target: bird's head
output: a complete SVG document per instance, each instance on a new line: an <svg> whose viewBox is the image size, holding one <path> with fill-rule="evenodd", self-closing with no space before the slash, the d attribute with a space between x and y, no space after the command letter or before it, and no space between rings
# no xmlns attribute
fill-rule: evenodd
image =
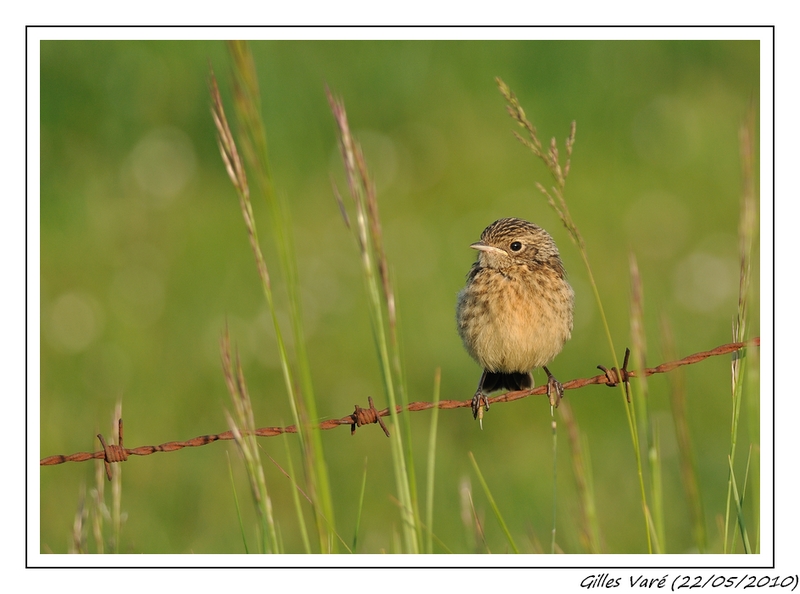
<svg viewBox="0 0 800 594"><path fill-rule="evenodd" d="M544 229L530 222L517 218L504 218L496 221L487 227L481 235L480 241L474 243L469 246L479 251L478 260L481 266L498 269L504 269L519 265L544 265L551 262L555 259L560 261L558 250L553 239Z"/></svg>

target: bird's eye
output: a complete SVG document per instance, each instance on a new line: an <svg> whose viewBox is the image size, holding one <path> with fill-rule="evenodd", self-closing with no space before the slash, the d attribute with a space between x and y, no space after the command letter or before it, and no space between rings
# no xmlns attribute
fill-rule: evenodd
<svg viewBox="0 0 800 594"><path fill-rule="evenodd" d="M522 248L522 243L518 241L515 241L510 244L511 251L515 252L519 252Z"/></svg>

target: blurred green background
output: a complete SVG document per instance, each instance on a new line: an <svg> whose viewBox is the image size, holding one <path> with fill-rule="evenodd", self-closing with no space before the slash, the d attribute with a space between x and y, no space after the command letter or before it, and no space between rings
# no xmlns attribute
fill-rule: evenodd
<svg viewBox="0 0 800 594"><path fill-rule="evenodd" d="M309 352L321 416L341 418L372 395L380 409L385 405L355 244L344 226L331 190L331 178L346 192L325 84L342 98L377 183L386 247L395 282L410 400L431 400L435 368L442 368L442 399L469 399L481 372L464 351L454 326L455 299L475 255L468 247L491 221L508 215L529 219L550 230L558 245L577 296L573 338L550 368L561 381L594 375L598 364L613 365L580 254L534 183L551 184L548 172L510 133L515 128L493 79L499 75L514 91L543 138L557 137L560 147L576 119L577 137L567 189L569 208L585 239L618 352L630 344L628 253L635 252L643 278L649 365L662 362L660 317L671 321L679 357L729 342L738 289L737 232L741 183L738 131L750 101L759 100L759 46L757 41L273 41L252 43L263 95L263 110L277 190L291 206ZM230 407L220 365L219 340L226 324L242 357L259 427L291 423L271 325L236 197L218 154L207 88L208 64L213 64L231 118L229 59L224 42L43 41L41 50L41 456L96 450L98 431L110 436L114 403L122 399L128 448L226 431L225 409ZM550 415L545 399L535 397L491 408L481 432L467 408L440 413L434 532L454 552L482 551L463 522L463 490L469 485L492 552L506 552L505 541L470 466L468 452L473 452L518 543L527 552L549 548L553 485ZM244 553L228 470L231 462L250 542L254 515L239 455L231 443L131 459L124 466L122 553ZM597 385L566 394L587 441L605 551L613 553L646 552L637 473L623 405L618 391ZM368 476L358 552L388 552L399 529L389 442L376 426L350 434L346 428L326 432L323 439L332 480L338 532L351 542L365 460ZM721 550L717 520L725 511L731 399L729 357L718 357L683 369L710 550ZM650 378L650 406L662 440L668 552L692 552L691 517L681 481L666 375ZM41 551L67 552L81 483L93 486L94 465L73 463L41 469ZM558 452L558 544L565 552L580 552L578 503L565 430L560 428ZM288 480L262 456L286 550L301 552ZM430 412L413 413L417 471L422 486ZM272 276L279 273L263 200L252 198ZM260 439L263 451L285 466L285 438ZM739 437L745 445L757 419L744 415ZM758 298L752 304L752 337L759 333Z"/></svg>

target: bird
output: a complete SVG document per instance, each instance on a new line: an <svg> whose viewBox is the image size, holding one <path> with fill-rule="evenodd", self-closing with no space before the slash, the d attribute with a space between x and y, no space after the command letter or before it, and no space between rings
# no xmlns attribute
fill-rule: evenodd
<svg viewBox="0 0 800 594"><path fill-rule="evenodd" d="M478 241L469 245L479 253L467 276L466 285L458 294L456 313L458 332L468 353L484 370L471 403L474 418L482 422L483 412L489 410L488 393L501 389L513 391L533 388L532 369L542 367L548 377L547 394L552 406L556 406L563 395L563 388L546 366L561 352L573 329L574 292L566 277L566 272L554 240L547 231L533 223L517 218L502 218L486 227Z"/></svg>

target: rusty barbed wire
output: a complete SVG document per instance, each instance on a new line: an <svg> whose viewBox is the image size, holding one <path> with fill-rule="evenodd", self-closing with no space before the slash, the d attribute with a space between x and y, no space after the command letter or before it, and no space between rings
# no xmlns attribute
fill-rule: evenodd
<svg viewBox="0 0 800 594"><path fill-rule="evenodd" d="M172 452L188 447L198 447L218 441L230 440L234 438L231 431L199 436L186 441L173 441L154 446L142 446L128 449L123 447L122 419L119 423L119 445L108 445L100 433L98 437L104 450L93 452L81 452L69 455L55 455L40 459L40 466L58 465L67 462L80 462L95 459L104 459L106 472L110 480L110 464L125 461L130 456L144 456L160 452ZM652 368L647 368L641 372L634 370L627 370L628 354L621 370L597 366L604 373L593 377L570 380L562 384L564 390L573 390L595 384L615 386L621 381L627 384L631 378L670 372L681 366L694 364L711 357L732 353L747 348L760 346L760 336L747 341L725 344L708 351L699 352L675 361L664 363ZM328 430L343 425L350 425L352 435L359 426L378 423L388 438L389 432L382 419L390 414L390 409L376 410L372 397L368 397L370 408L364 409L356 404L353 413L341 418L322 421L316 427L321 430ZM445 410L460 408L471 408L471 398L466 400L441 400L437 403L419 401L410 403L404 408L398 405L396 413L424 411L436 407ZM515 401L529 396L546 394L547 386L543 385L533 389L509 392L488 399L490 404ZM287 433L297 433L297 426L291 425L286 427L265 427L256 429L253 433L259 437L272 437Z"/></svg>
<svg viewBox="0 0 800 594"><path fill-rule="evenodd" d="M118 422L118 434L119 444L115 445L111 444L107 444L102 434L98 434L97 436L103 448L103 454L106 476L110 482L112 479L110 463L123 462L127 460L127 453L123 445L123 420L120 418Z"/></svg>

